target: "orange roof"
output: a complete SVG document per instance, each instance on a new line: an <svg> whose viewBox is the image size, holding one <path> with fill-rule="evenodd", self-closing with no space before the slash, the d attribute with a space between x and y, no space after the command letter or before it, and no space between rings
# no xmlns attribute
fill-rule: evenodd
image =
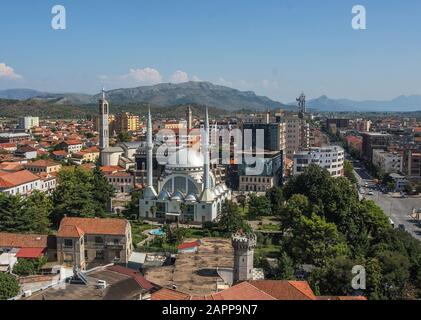
<svg viewBox="0 0 421 320"><path fill-rule="evenodd" d="M28 234L3 233L2 233L0 233L0 247L21 248L47 248L47 243L48 235Z"/></svg>
<svg viewBox="0 0 421 320"><path fill-rule="evenodd" d="M77 145L82 144L82 142L77 140L68 140L63 142L66 144L69 145Z"/></svg>
<svg viewBox="0 0 421 320"><path fill-rule="evenodd" d="M177 291L165 288L163 288L151 294L151 300L161 300L165 301L178 300L190 300L190 295Z"/></svg>
<svg viewBox="0 0 421 320"><path fill-rule="evenodd" d="M2 162L4 163L0 163L0 170L5 171L19 171L24 169L23 165L19 163L13 162Z"/></svg>
<svg viewBox="0 0 421 320"><path fill-rule="evenodd" d="M96 218L80 218L66 217L61 220L59 231L57 235L61 237L72 236L77 236L84 233L88 234L107 235L126 235L126 227L129 221L122 219L116 219L108 218L104 219Z"/></svg>
<svg viewBox="0 0 421 320"><path fill-rule="evenodd" d="M39 180L39 177L29 171L25 170L21 171L19 171L10 173L6 175L1 176L0 179L0 188L8 188L17 186Z"/></svg>
<svg viewBox="0 0 421 320"><path fill-rule="evenodd" d="M257 281L249 281L252 285L267 293L278 300L314 300L317 299L309 285L306 281L280 281L262 280Z"/></svg>
<svg viewBox="0 0 421 320"><path fill-rule="evenodd" d="M119 166L104 166L100 167L101 171L105 173L109 173L117 171L124 171L124 168L123 168Z"/></svg>
<svg viewBox="0 0 421 320"><path fill-rule="evenodd" d="M237 284L223 291L209 295L197 296L191 296L187 294L173 290L167 289L162 289L152 294L152 300L237 300L309 300L366 300L366 297L327 297L329 296L316 297L309 285L306 281L287 281L265 280L260 280L256 281L248 281Z"/></svg>
<svg viewBox="0 0 421 320"><path fill-rule="evenodd" d="M275 300L277 299L260 289L248 282L242 282L227 289L223 291L206 297L207 300L265 300Z"/></svg>
<svg viewBox="0 0 421 320"><path fill-rule="evenodd" d="M53 151L52 154L58 156L67 156L67 152L63 150L59 150L57 151Z"/></svg>
<svg viewBox="0 0 421 320"><path fill-rule="evenodd" d="M61 164L53 161L49 160L36 160L38 161L31 162L25 165L27 167L46 167L57 166Z"/></svg>
<svg viewBox="0 0 421 320"><path fill-rule="evenodd" d="M43 256L45 252L45 248L21 248L16 255L16 258L31 259L39 258L39 257Z"/></svg>
<svg viewBox="0 0 421 320"><path fill-rule="evenodd" d="M72 225L65 225L61 226L60 224L60 228L57 234L57 236L62 237L79 238L83 236L84 234L84 233L81 229L76 226Z"/></svg>

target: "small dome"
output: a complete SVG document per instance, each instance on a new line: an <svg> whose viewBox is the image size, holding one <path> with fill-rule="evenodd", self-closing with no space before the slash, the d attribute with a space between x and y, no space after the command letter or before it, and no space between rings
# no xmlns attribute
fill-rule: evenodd
<svg viewBox="0 0 421 320"><path fill-rule="evenodd" d="M184 200L184 196L181 192L177 191L178 192L175 192L173 196L172 195L171 200L179 201L183 201Z"/></svg>
<svg viewBox="0 0 421 320"><path fill-rule="evenodd" d="M221 185L223 186L222 187L224 191L228 191L228 189L225 183Z"/></svg>
<svg viewBox="0 0 421 320"><path fill-rule="evenodd" d="M171 197L170 193L168 191L164 190L163 190L159 193L158 198L158 200L162 201L166 201L170 199Z"/></svg>
<svg viewBox="0 0 421 320"><path fill-rule="evenodd" d="M189 194L185 199L186 202L197 202L197 199L195 195L193 194Z"/></svg>

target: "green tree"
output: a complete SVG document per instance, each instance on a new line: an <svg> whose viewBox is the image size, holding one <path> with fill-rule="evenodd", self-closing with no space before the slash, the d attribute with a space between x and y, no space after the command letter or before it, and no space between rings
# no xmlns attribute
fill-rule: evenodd
<svg viewBox="0 0 421 320"><path fill-rule="evenodd" d="M278 259L278 271L275 278L279 280L294 280L295 278L295 266L293 261L288 255L286 252L282 252L279 258Z"/></svg>
<svg viewBox="0 0 421 320"><path fill-rule="evenodd" d="M138 219L140 214L139 209L139 201L142 195L142 191L138 190L136 190L131 193L131 200L123 212L124 217L131 220Z"/></svg>
<svg viewBox="0 0 421 320"><path fill-rule="evenodd" d="M112 197L115 195L115 191L112 185L110 184L98 165L97 164L93 171L92 178L92 189L93 201L95 201L99 209L99 215L105 215L107 210L107 206L110 202Z"/></svg>
<svg viewBox="0 0 421 320"><path fill-rule="evenodd" d="M49 232L50 222L50 216L52 212L53 208L52 202L50 198L44 192L35 191L28 197L25 203L24 210L28 220L28 232L45 234Z"/></svg>
<svg viewBox="0 0 421 320"><path fill-rule="evenodd" d="M271 208L271 214L273 215L277 215L281 212L284 202L284 198L282 189L278 187L273 187L266 192L266 196L270 202Z"/></svg>
<svg viewBox="0 0 421 320"><path fill-rule="evenodd" d="M19 259L17 263L15 265L13 269L13 273L14 273L21 276L26 276L39 274L40 270L41 270L42 266L46 264L47 260L45 257L41 257L37 259Z"/></svg>
<svg viewBox="0 0 421 320"><path fill-rule="evenodd" d="M312 271L310 275L309 281L312 287L315 287L321 294L325 295L346 296L352 294L354 290L351 285L353 277L352 270L354 266L358 264L347 256L338 256L326 261L326 263Z"/></svg>
<svg viewBox="0 0 421 320"><path fill-rule="evenodd" d="M284 240L285 248L290 257L293 258L296 263L311 264L318 266L323 265L324 261L340 255L347 255L349 252L347 245L342 239L334 223L329 223L323 218L313 213L310 218L305 216L301 216L293 230L291 230Z"/></svg>
<svg viewBox="0 0 421 320"><path fill-rule="evenodd" d="M16 278L15 278L11 275L7 273L0 272L0 300L6 300L14 297L18 295L20 289L19 284Z"/></svg>
<svg viewBox="0 0 421 320"><path fill-rule="evenodd" d="M118 142L127 142L131 141L131 138L129 134L127 133L129 132L123 132L123 131L119 133L117 137Z"/></svg>
<svg viewBox="0 0 421 320"><path fill-rule="evenodd" d="M260 197L255 194L251 194L248 202L249 208L249 218L251 219L255 219L259 217L265 216L269 216L271 213L271 204L268 198L264 196Z"/></svg>
<svg viewBox="0 0 421 320"><path fill-rule="evenodd" d="M230 201L226 201L223 206L220 214L218 218L217 227L220 231L226 234L232 234L242 229L246 233L251 231L251 227L243 218L240 212L238 205Z"/></svg>
<svg viewBox="0 0 421 320"><path fill-rule="evenodd" d="M58 225L62 218L66 215L72 217L89 217L102 216L103 212L101 209L104 204L99 206L93 195L92 173L77 167L60 170L58 177L58 185L52 196L54 210L52 214L52 220L55 225Z"/></svg>
<svg viewBox="0 0 421 320"><path fill-rule="evenodd" d="M356 184L358 181L356 177L354 172L354 168L351 162L347 160L345 160L344 165L344 173L345 177L346 177L352 182L350 183Z"/></svg>
<svg viewBox="0 0 421 320"><path fill-rule="evenodd" d="M310 203L307 197L300 194L296 194L291 197L284 206L279 214L279 216L281 223L281 228L283 232L285 232L296 226L300 219L302 215L310 217L312 211Z"/></svg>
<svg viewBox="0 0 421 320"><path fill-rule="evenodd" d="M24 199L20 196L7 195L0 192L0 231L7 232L23 232L27 231L27 226L28 220L25 215L23 208Z"/></svg>
<svg viewBox="0 0 421 320"><path fill-rule="evenodd" d="M400 300L405 298L404 293L404 289L410 278L409 267L410 267L410 263L407 257L399 253L390 251L385 251L377 254L377 258L379 261L382 271L382 276L381 280L385 296L389 299L396 300Z"/></svg>

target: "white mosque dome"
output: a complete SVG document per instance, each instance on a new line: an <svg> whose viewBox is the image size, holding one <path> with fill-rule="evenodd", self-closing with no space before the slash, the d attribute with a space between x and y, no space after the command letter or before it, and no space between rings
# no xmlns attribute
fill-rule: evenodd
<svg viewBox="0 0 421 320"><path fill-rule="evenodd" d="M171 200L179 201L183 201L184 200L184 196L180 191L176 191L178 192L175 192L173 196L172 195Z"/></svg>
<svg viewBox="0 0 421 320"><path fill-rule="evenodd" d="M167 166L173 168L203 168L204 162L202 154L196 151L189 148L185 148L177 151L171 155L168 159Z"/></svg>
<svg viewBox="0 0 421 320"><path fill-rule="evenodd" d="M189 194L185 199L186 202L197 202L197 199L195 195L193 194Z"/></svg>
<svg viewBox="0 0 421 320"><path fill-rule="evenodd" d="M171 197L170 193L168 191L164 190L163 190L159 193L158 198L158 200L162 201L166 201L170 199Z"/></svg>

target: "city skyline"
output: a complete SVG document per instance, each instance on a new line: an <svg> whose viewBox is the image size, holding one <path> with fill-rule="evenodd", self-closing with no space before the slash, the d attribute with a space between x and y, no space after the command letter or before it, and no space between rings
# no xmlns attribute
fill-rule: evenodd
<svg viewBox="0 0 421 320"><path fill-rule="evenodd" d="M367 30L354 30L351 25L354 1L325 1L322 5L308 1L267 1L260 3L253 1L235 1L228 3L217 1L202 3L191 1L176 4L159 1L153 3L125 1L119 4L73 1L61 1L66 10L67 30L52 30L51 25L53 1L45 1L42 5L23 0L2 5L6 14L0 21L3 45L0 51L0 89L29 88L51 92L67 92L96 93L102 85L109 90L125 87L135 87L167 82L206 81L246 91L250 90L275 100L287 103L295 100L298 92L305 91L308 97L315 98L325 94L330 97L358 100L389 100L401 95L421 94L417 84L421 82L420 44L415 41L420 24L418 17L420 2L406 0L407 6L402 6L398 2L364 1L359 3L367 8Z"/></svg>

